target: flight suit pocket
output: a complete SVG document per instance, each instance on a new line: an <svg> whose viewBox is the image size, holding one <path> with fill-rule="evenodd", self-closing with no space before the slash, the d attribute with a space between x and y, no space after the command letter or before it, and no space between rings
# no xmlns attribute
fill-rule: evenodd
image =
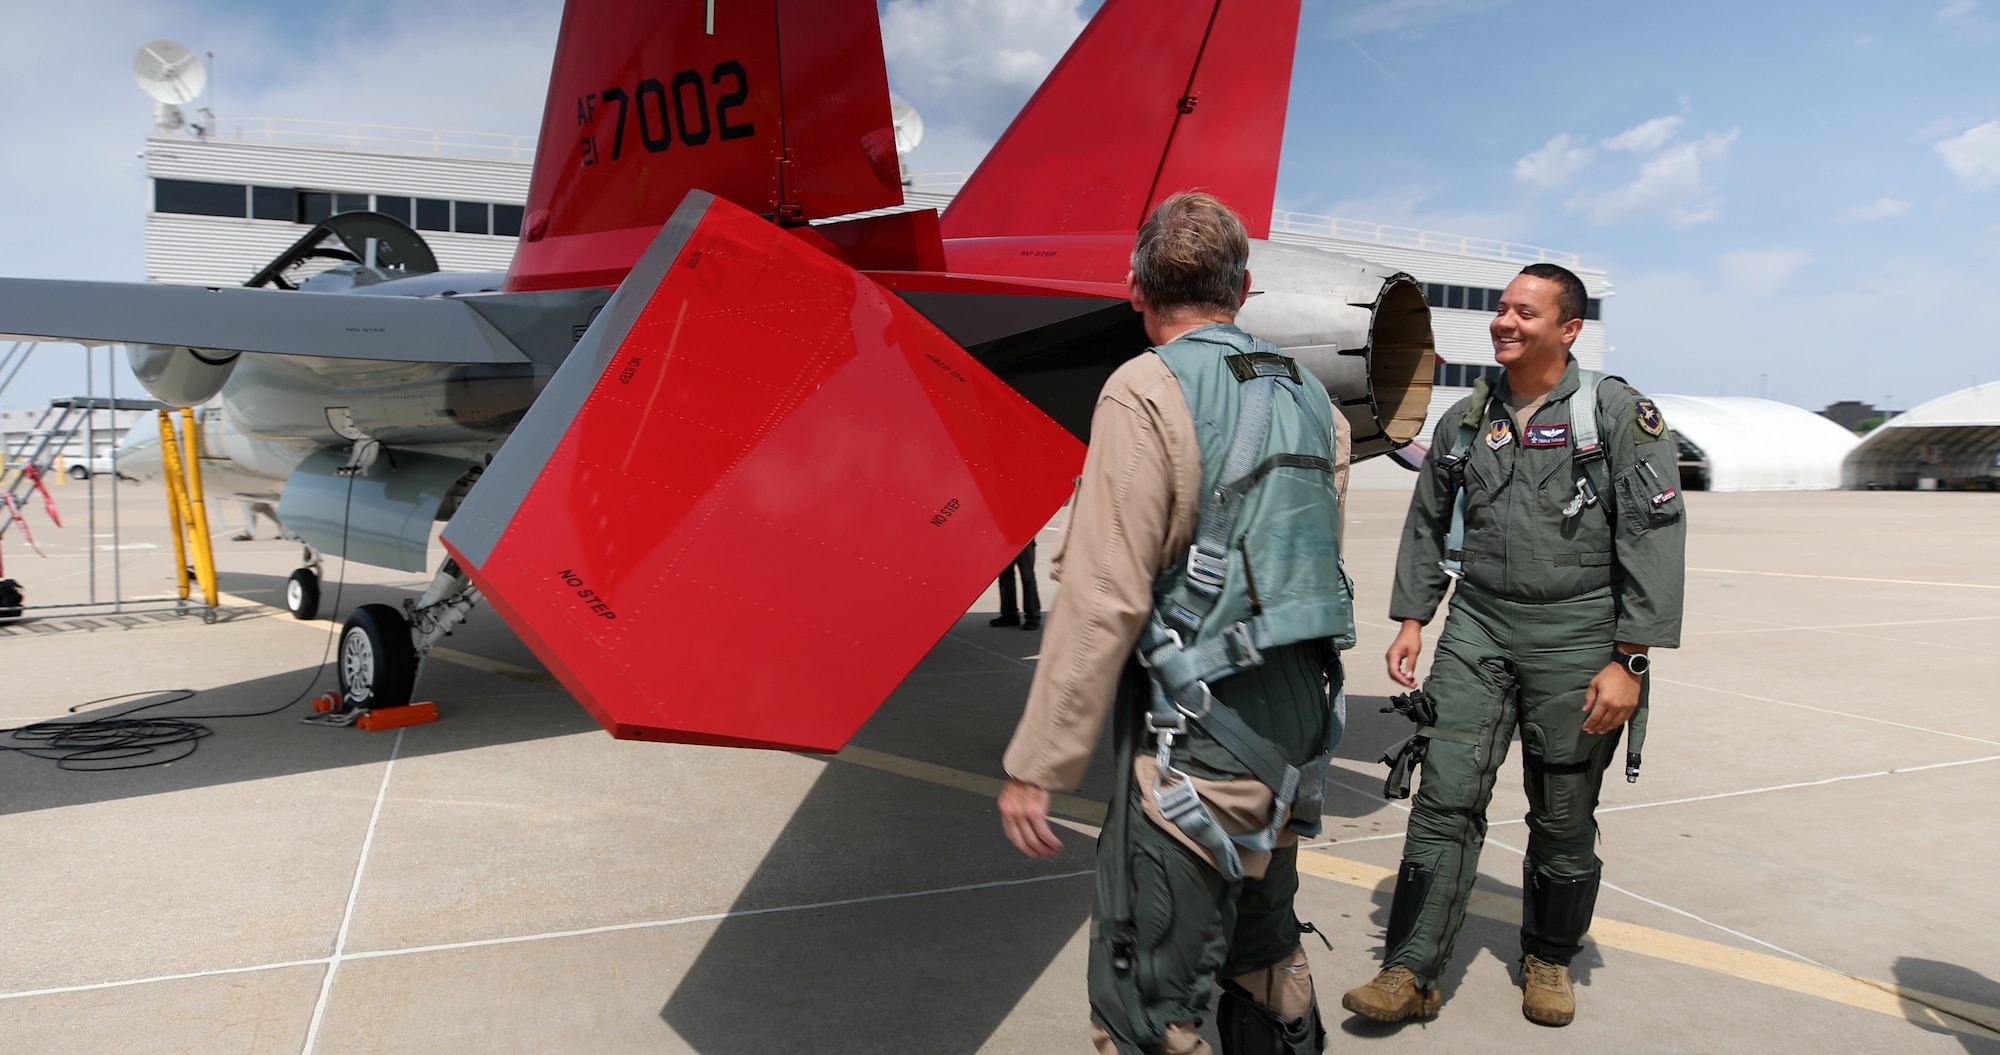
<svg viewBox="0 0 2000 1055"><path fill-rule="evenodd" d="M1664 475L1654 470L1649 461L1643 458L1618 476L1616 483L1619 506L1629 525L1636 531L1642 532L1677 520L1683 512L1683 501L1678 489L1669 487L1664 482Z"/></svg>

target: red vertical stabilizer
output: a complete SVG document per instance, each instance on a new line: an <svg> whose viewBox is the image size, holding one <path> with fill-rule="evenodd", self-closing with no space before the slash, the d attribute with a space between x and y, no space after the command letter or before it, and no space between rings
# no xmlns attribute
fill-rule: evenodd
<svg viewBox="0 0 2000 1055"><path fill-rule="evenodd" d="M1254 238L1268 236L1301 0L1108 0L988 155L942 217L944 237L959 238L1134 231L1157 202L1178 191L1203 188L1238 210Z"/></svg>
<svg viewBox="0 0 2000 1055"><path fill-rule="evenodd" d="M663 0L568 0L557 46L522 235L507 281L509 291L617 285L688 191L701 189L757 213L795 222L902 203L875 0Z"/></svg>
<svg viewBox="0 0 2000 1055"><path fill-rule="evenodd" d="M896 296L813 245L732 205L695 192L663 229L472 490L444 532L444 542L484 595L584 706L617 737L837 751L1062 503L1084 448Z"/></svg>

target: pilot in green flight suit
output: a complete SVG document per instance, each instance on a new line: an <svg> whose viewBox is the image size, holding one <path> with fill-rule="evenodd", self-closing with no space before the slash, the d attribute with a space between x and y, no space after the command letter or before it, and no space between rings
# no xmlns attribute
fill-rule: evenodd
<svg viewBox="0 0 2000 1055"><path fill-rule="evenodd" d="M1597 376L1581 370L1568 353L1582 327L1585 289L1571 271L1536 263L1511 281L1489 330L1506 379L1459 402L1441 419L1401 535L1391 614L1403 627L1386 655L1392 678L1413 689L1422 628L1458 580L1423 694L1411 709L1421 728L1392 761L1406 794L1408 765L1422 762L1391 910L1381 974L1342 999L1351 1012L1389 1023L1438 1010L1438 981L1450 958L1474 880L1495 778L1517 729L1521 738L1529 813L1522 928L1524 1015L1540 1024L1565 1025L1575 1014L1568 965L1589 925L1601 876L1593 813L1626 721L1644 713L1649 648L1678 645L1682 609L1685 525L1673 442L1657 406L1616 378L1604 378L1573 402L1581 384ZM1636 779L1637 753L1628 758L1628 777Z"/></svg>

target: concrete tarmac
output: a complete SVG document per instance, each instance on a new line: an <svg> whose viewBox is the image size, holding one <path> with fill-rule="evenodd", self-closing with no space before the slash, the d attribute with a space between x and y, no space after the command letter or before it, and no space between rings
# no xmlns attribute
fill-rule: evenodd
<svg viewBox="0 0 2000 1055"><path fill-rule="evenodd" d="M296 622L277 605L297 544L225 541L236 522L215 529L226 598L215 624L162 612L61 614L0 626L0 728L63 715L77 704L107 714L182 687L199 693L146 715L203 717L213 734L169 766L79 773L19 752L0 753L0 1053L810 1052L1086 1052L1083 976L1094 830L1109 783L1102 758L1081 792L1059 800L1067 850L1053 862L1028 861L1003 841L993 806L1000 755L1026 692L1041 635L991 627L992 590L946 635L841 755L825 757L614 741L599 730L490 611L479 612L424 669L418 693L441 708L441 722L381 734L301 725L309 695L330 685L331 622ZM1988 494L1693 494L1685 647L1658 656L1645 773L1636 785L1612 778L1601 815L1607 884L1577 973L1579 1020L1556 1031L1523 1020L1514 971L1524 807L1517 759L1500 777L1481 877L1436 1020L1387 1028L1346 1018L1337 994L1374 973L1406 811L1381 797L1380 751L1410 727L1384 714L1387 591L1403 495L1357 490L1349 516L1348 562L1360 591L1361 643L1348 657L1351 728L1336 764L1325 839L1303 853L1300 909L1334 944L1308 946L1337 1052L2000 1052L2000 841L1994 837L2000 782L2000 508ZM172 595L172 557L155 488L123 485L119 537L92 539L78 486L58 490L70 528L31 519L44 560L8 532L5 566L37 603L81 598L116 559L126 595ZM426 578L354 567L329 561L325 613L415 595ZM848 598L855 620L876 618L866 598Z"/></svg>

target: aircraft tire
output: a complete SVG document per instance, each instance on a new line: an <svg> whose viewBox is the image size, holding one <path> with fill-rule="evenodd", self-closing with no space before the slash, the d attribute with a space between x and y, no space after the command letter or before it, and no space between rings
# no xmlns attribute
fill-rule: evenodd
<svg viewBox="0 0 2000 1055"><path fill-rule="evenodd" d="M341 698L351 706L371 709L404 705L410 702L417 662L407 620L393 607L372 603L353 610L343 626L336 654Z"/></svg>
<svg viewBox="0 0 2000 1055"><path fill-rule="evenodd" d="M18 619L22 614L22 607L25 593L13 579L0 579L0 620Z"/></svg>
<svg viewBox="0 0 2000 1055"><path fill-rule="evenodd" d="M319 576L310 568L299 568L292 573L285 589L285 600L287 609L296 620L313 620L317 615L320 602Z"/></svg>

